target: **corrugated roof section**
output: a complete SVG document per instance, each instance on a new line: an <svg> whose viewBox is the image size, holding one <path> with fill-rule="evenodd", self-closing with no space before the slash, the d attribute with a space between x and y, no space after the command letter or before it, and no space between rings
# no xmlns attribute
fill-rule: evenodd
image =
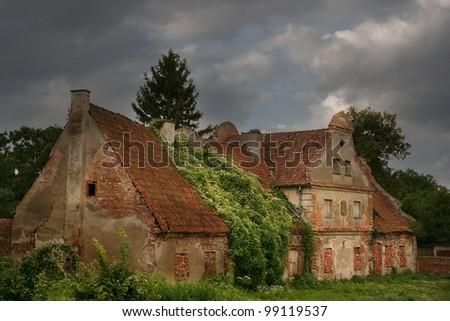
<svg viewBox="0 0 450 321"><path fill-rule="evenodd" d="M163 232L184 233L227 233L231 230L218 215L210 208L204 202L196 192L191 184L179 174L173 164L169 160L154 132L149 128L135 122L121 115L91 104L90 112L105 137L110 143L115 142L111 145L115 152L120 158L130 177L155 217ZM151 166L151 162L166 164L163 166ZM121 147L128 141L128 146Z"/></svg>

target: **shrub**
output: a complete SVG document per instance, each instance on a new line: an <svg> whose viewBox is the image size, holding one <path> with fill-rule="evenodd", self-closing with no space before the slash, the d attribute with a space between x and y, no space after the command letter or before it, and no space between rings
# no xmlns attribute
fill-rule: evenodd
<svg viewBox="0 0 450 321"><path fill-rule="evenodd" d="M65 278L68 272L75 272L75 268L77 263L78 257L76 250L71 245L57 242L51 242L43 245L32 250L26 254L20 263L18 271L16 293L19 300L32 300L35 296L35 288L38 282L48 282L55 283ZM40 292L40 298L45 299L47 294ZM40 287L41 291L50 288L48 287Z"/></svg>

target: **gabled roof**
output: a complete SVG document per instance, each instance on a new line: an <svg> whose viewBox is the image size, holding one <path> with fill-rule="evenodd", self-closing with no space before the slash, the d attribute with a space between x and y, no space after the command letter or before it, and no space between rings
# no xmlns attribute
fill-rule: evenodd
<svg viewBox="0 0 450 321"><path fill-rule="evenodd" d="M174 165L168 161L167 156L154 132L149 128L135 122L121 115L91 104L89 111L104 136L110 143L115 153L124 166L124 157L130 157L124 167L135 186L145 201L148 207L154 216L163 232L184 233L227 233L231 230L218 215L210 208L204 202L196 192L191 184L178 173ZM129 133L130 141L144 145L144 153L137 148L125 148L128 154L124 156L124 148L113 142L124 142L124 133ZM150 166L147 160L153 160L158 163L164 161L167 166ZM145 166L140 166L144 162Z"/></svg>
<svg viewBox="0 0 450 321"><path fill-rule="evenodd" d="M401 203L391 195L380 185L378 183L373 176L369 167L360 157L359 162L364 174L369 178L370 185L373 190L373 227L377 232L382 233L405 232L413 233L413 231L410 227L410 223L416 221L413 217L401 210Z"/></svg>
<svg viewBox="0 0 450 321"><path fill-rule="evenodd" d="M272 180L275 186L289 186L306 184L311 182L308 173L312 163L318 159L325 145L326 133L327 129L315 129L317 130L271 133L265 134L264 141L265 158L268 165L273 168Z"/></svg>

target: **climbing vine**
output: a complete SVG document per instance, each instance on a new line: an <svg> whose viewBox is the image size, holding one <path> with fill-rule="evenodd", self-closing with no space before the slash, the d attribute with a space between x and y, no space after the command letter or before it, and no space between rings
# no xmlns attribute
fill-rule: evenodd
<svg viewBox="0 0 450 321"><path fill-rule="evenodd" d="M301 246L304 253L304 268L303 273L312 273L312 258L315 252L315 240L312 226L310 223L301 221L303 228L301 232L302 236L301 242Z"/></svg>
<svg viewBox="0 0 450 321"><path fill-rule="evenodd" d="M190 181L204 201L231 227L231 233L229 239L231 256L234 262L234 274L236 280L246 280L246 285L253 287L263 284L276 284L280 282L284 269L284 262L290 240L292 225L292 218L290 210L286 202L271 192L262 188L256 176L237 167L232 161L208 148L194 150L184 137L180 137L175 143L173 147L166 147L179 172Z"/></svg>

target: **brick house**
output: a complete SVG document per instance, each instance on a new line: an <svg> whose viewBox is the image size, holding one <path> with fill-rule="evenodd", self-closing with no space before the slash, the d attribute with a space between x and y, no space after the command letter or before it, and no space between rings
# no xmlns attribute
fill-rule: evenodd
<svg viewBox="0 0 450 321"><path fill-rule="evenodd" d="M95 237L113 257L118 254L119 232L121 226L128 235L130 246L130 257L138 259L144 268L151 271L160 270L166 273L170 279L197 279L206 273L219 273L224 271L225 252L227 248L229 228L202 200L188 181L178 174L177 170L169 161L158 139L152 130L125 117L94 105L90 103L90 92L86 90L72 91L69 119L51 154L49 161L17 208L12 223L12 254L19 257L32 248L50 240L69 242L78 248L83 261L89 261L97 255L92 241ZM175 125L168 123L166 131L173 131ZM153 162L152 166L148 166L147 162Z"/></svg>
<svg viewBox="0 0 450 321"><path fill-rule="evenodd" d="M82 260L89 261L97 255L91 238L97 238L111 256L118 255L119 230L122 226L129 238L131 256L138 259L144 268L151 271L163 271L171 279L197 279L205 274L220 273L225 271L229 228L203 201L189 182L180 175L171 163L158 138L152 130L123 116L91 104L89 90L72 91L69 119L51 154L50 159L31 188L17 208L11 227L7 224L4 230L11 230L11 253L18 257L34 247L53 239L71 243L79 249ZM263 134L257 130L240 134L232 123L226 122L217 127L214 139L207 142L224 154L231 156L237 165L259 177L262 186L267 189L275 186L281 189L303 218L312 224L316 242L316 252L313 258L313 272L321 279L349 278L355 275L367 275L372 270L381 275L393 270L416 269L416 237L407 224L413 219L400 210L399 203L376 183L367 165L356 155L352 139L352 127L346 115L338 112L330 122L328 128L305 131ZM284 278L290 278L302 272L304 259L301 247L301 233L294 229L286 260ZM175 129L171 122L165 122L160 133L169 142L173 140ZM198 139L194 131L183 127L177 131Z"/></svg>
<svg viewBox="0 0 450 321"><path fill-rule="evenodd" d="M262 185L266 187L272 185L281 189L293 205L301 212L301 216L312 224L316 242L316 253L313 259L313 271L320 279L335 279L350 278L355 275L366 275L373 271L380 276L389 273L395 268L398 272L408 269L415 271L417 254L416 237L408 224L415 219L400 210L400 202L387 193L374 179L364 161L356 155L352 137L352 127L347 116L342 112L333 116L327 128L314 130L262 134L257 129L240 135L234 126L228 122L218 126L215 134L216 140L222 141L220 148L224 154L231 156L238 165L260 177ZM286 261L284 277L289 278L301 272L303 267L303 255L300 244L301 235L294 230Z"/></svg>

